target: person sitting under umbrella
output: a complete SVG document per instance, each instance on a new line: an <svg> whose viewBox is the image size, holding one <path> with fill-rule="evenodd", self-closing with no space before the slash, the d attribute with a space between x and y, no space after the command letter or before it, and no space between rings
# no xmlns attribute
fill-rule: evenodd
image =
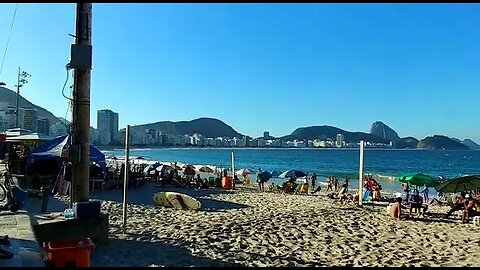
<svg viewBox="0 0 480 270"><path fill-rule="evenodd" d="M419 191L416 189L415 189L410 197L409 203L410 203L409 215L411 215L412 211L412 209L415 209L418 214L422 214L423 215L425 211L424 207L422 207L423 202L423 198L419 195Z"/></svg>
<svg viewBox="0 0 480 270"><path fill-rule="evenodd" d="M460 210L464 208L464 203L466 194L465 192L461 192L460 197L459 196L455 202L451 204L451 209L446 213L445 218L449 218L450 215L454 212Z"/></svg>
<svg viewBox="0 0 480 270"><path fill-rule="evenodd" d="M475 198L471 197L468 193L465 197L464 205L465 209L463 210L462 215L461 222L464 223L465 223L465 219L468 223L470 217L476 216L478 208L480 208L480 201L479 201Z"/></svg>

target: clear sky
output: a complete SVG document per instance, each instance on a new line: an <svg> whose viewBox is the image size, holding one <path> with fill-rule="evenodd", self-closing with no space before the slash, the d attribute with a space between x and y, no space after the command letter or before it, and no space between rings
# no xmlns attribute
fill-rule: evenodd
<svg viewBox="0 0 480 270"><path fill-rule="evenodd" d="M219 118L244 135L259 136L267 129L275 137L289 134L297 127L316 125L331 125L351 131L368 131L374 121L381 120L398 132L401 137L412 136L419 138L436 134L473 139L480 143L480 6L475 4L191 4L93 4L93 62L91 96L91 125L96 127L96 110L108 108L119 113L120 127L166 120L190 120L200 117ZM13 89L19 65L32 75L21 94L34 103L62 117L66 116L67 102L60 92L66 77L65 66L70 57L70 46L75 40L67 34L75 34L75 4L19 4L6 59L0 79ZM2 58L16 4L0 4L0 54Z"/></svg>

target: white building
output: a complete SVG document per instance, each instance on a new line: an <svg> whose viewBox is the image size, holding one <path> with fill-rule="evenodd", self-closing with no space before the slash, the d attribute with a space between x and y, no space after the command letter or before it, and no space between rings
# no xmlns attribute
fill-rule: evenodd
<svg viewBox="0 0 480 270"><path fill-rule="evenodd" d="M336 139L336 145L335 143L336 147L338 147L339 148L344 146L345 142L344 141L344 135L342 134L337 134Z"/></svg>

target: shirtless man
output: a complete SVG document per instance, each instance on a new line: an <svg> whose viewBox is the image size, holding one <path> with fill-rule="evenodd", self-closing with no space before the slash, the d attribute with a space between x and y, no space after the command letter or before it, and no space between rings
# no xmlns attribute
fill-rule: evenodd
<svg viewBox="0 0 480 270"><path fill-rule="evenodd" d="M401 212L402 204L401 206L402 199L403 198L399 197L397 199L396 197L396 202L391 205L390 210L390 217L396 220L400 220Z"/></svg>
<svg viewBox="0 0 480 270"><path fill-rule="evenodd" d="M469 221L469 216L475 216L477 213L477 211L480 207L480 201L479 201L474 198L470 198L470 197L467 193L465 202L464 203L465 208L462 213L462 217L461 222L465 224L465 220Z"/></svg>

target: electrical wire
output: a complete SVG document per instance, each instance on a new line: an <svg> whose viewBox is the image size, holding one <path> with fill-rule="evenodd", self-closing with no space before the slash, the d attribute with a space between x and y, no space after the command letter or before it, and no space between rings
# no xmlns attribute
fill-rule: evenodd
<svg viewBox="0 0 480 270"><path fill-rule="evenodd" d="M66 96L64 90L65 92L65 88L69 80L69 73L70 67L68 63L66 66L66 79L61 91L64 98L66 98L68 101L67 107L64 119L65 119L65 123L64 124L67 130L67 131L70 135L73 133L72 128L73 127L72 124L67 124L67 117L71 104L73 101L73 99L69 97ZM72 92L70 92L70 95L72 95Z"/></svg>
<svg viewBox="0 0 480 270"><path fill-rule="evenodd" d="M0 68L0 75L1 75L6 57L7 52L9 44L13 30L13 28L15 21L17 11L18 7L18 2L15 7L14 16L13 14L12 23L10 28L10 32L7 41L4 53L2 62Z"/></svg>
<svg viewBox="0 0 480 270"><path fill-rule="evenodd" d="M70 101L73 101L73 99L69 97L66 96L64 92L65 88L66 84L67 85L69 78L69 69L67 69L67 73L66 80L62 88L62 93L63 97Z"/></svg>

